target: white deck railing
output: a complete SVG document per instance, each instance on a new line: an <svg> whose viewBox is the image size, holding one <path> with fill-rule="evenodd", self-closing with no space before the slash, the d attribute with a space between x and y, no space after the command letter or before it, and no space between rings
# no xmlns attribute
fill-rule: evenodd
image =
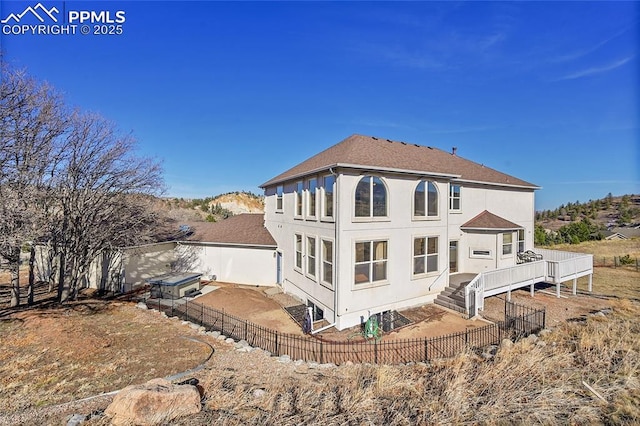
<svg viewBox="0 0 640 426"><path fill-rule="evenodd" d="M545 249L535 249L536 253L542 254L543 260L514 265L509 267L479 273L470 283L465 286L465 306L470 317L477 315L477 311L483 309L484 298L490 296L510 291L540 282L548 282L554 284L558 284L571 279L593 274L593 255ZM589 285L591 291L591 278ZM470 297L474 296L475 300Z"/></svg>

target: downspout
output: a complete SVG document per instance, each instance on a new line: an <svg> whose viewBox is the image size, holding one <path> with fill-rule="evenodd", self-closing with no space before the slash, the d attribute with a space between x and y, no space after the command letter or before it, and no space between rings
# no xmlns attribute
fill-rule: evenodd
<svg viewBox="0 0 640 426"><path fill-rule="evenodd" d="M339 304L339 292L338 288L339 266L339 258L338 254L340 245L338 240L339 236L338 228L339 224L339 220L338 193L339 195L338 186L339 188L338 179L338 175L334 172L333 168L329 168L329 172L335 177L334 188L334 239L335 243L334 252L334 284L333 288L334 292L334 325L338 322Z"/></svg>

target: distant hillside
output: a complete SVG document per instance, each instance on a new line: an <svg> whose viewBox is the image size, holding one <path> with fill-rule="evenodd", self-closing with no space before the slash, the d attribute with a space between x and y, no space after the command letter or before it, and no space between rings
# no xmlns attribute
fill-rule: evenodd
<svg viewBox="0 0 640 426"><path fill-rule="evenodd" d="M264 212L264 197L248 192L233 192L216 196L208 202L209 209L212 210L218 206L223 209L230 210L233 214L250 213L260 213Z"/></svg>
<svg viewBox="0 0 640 426"><path fill-rule="evenodd" d="M604 229L608 229L619 226L629 226L640 222L640 195L629 194L620 196L615 196L608 194L605 198L597 200L591 200L582 203L577 200L575 203L569 202L553 210L545 210L536 212L536 224L550 231L557 231L562 227L575 222L579 222L586 218L599 228Z"/></svg>
<svg viewBox="0 0 640 426"><path fill-rule="evenodd" d="M171 198L165 198L162 200L165 210L170 218L178 222L195 222L204 221L215 222L237 214L246 213L260 213L264 211L264 197L245 191L237 191L199 199Z"/></svg>

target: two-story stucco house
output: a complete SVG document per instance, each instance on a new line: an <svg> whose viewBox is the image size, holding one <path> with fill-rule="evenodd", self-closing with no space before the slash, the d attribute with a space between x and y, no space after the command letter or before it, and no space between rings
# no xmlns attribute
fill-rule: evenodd
<svg viewBox="0 0 640 426"><path fill-rule="evenodd" d="M359 324L370 315L432 302L459 275L487 271L515 265L517 253L533 248L534 220L534 193L536 185L458 156L455 151L448 152L432 147L359 135L353 135L260 185L265 191L265 225L277 243L278 283L285 292L295 295L314 308L316 319L323 318L341 329Z"/></svg>

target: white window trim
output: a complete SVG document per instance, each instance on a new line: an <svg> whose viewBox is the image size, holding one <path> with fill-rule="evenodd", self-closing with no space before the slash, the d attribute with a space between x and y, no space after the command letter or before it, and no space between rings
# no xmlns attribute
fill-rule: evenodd
<svg viewBox="0 0 640 426"><path fill-rule="evenodd" d="M304 181L295 181L294 200L294 212L293 217L300 220L304 218L305 208L305 201L304 203L305 196L304 185ZM298 210L298 203L299 199L301 203L301 210L299 214Z"/></svg>
<svg viewBox="0 0 640 426"><path fill-rule="evenodd" d="M505 232L500 234L500 248L501 258L510 258L514 256L514 243L513 232ZM504 236L506 235L511 235L511 242L509 243L504 243ZM508 245L512 246L511 247L511 252L505 254L504 252L504 248Z"/></svg>
<svg viewBox="0 0 640 426"><path fill-rule="evenodd" d="M411 199L411 203L412 221L435 221L440 220L441 203L440 196L440 191L436 182L432 180L422 179L415 186L413 190L413 194ZM419 216L415 215L415 193L418 186L421 182L425 183L425 216ZM428 189L427 185L429 182L433 183L436 189L436 198L438 203L437 208L437 215L433 216L428 216Z"/></svg>
<svg viewBox="0 0 640 426"><path fill-rule="evenodd" d="M411 249L412 256L411 257L411 266L412 276L414 279L435 276L440 273L439 269L440 263L440 251L441 237L438 235L414 235L411 241L412 246ZM437 238L437 252L434 254L437 255L437 269L433 271L426 272L427 266L427 259L430 255L426 253L420 256L425 258L425 272L416 274L413 270L414 266L414 260L416 256L414 251L415 249L415 239L427 239L429 238ZM425 249L426 249L428 245L426 242Z"/></svg>
<svg viewBox="0 0 640 426"><path fill-rule="evenodd" d="M333 239L327 238L320 238L320 271L319 282L324 286L330 289L334 288L333 284L335 281L335 243ZM332 282L331 283L324 281L324 261L325 263L323 242L326 241L331 242L332 246L332 257L330 261L332 267L332 271L331 278Z"/></svg>
<svg viewBox="0 0 640 426"><path fill-rule="evenodd" d="M450 213L458 214L462 213L462 201L463 189L462 185L459 184L449 183L447 203L448 211ZM459 188L459 208L457 209L453 209L452 206L452 190L453 186L458 186Z"/></svg>
<svg viewBox="0 0 640 426"><path fill-rule="evenodd" d="M276 201L275 212L278 213L283 213L284 209L284 186L279 184L276 188ZM280 208L278 208L278 204L280 201ZM280 194L279 192L280 189Z"/></svg>
<svg viewBox="0 0 640 426"><path fill-rule="evenodd" d="M305 259L304 250L305 238L303 234L299 233L294 233L294 252L293 250L294 256L293 267L294 271L302 274L304 266ZM297 264L297 241L296 237L301 236L301 245L300 249L301 257L301 263L300 268Z"/></svg>
<svg viewBox="0 0 640 426"><path fill-rule="evenodd" d="M490 249L470 248L469 251L469 256L470 258L489 259L493 259L493 251ZM488 252L488 254L487 255L483 254L478 254L475 252Z"/></svg>
<svg viewBox="0 0 640 426"><path fill-rule="evenodd" d="M517 247L518 248L517 252L524 252L526 249L526 230L524 229L520 229L516 231ZM520 246L521 242L523 250L519 250ZM520 239L520 232L522 232L522 239Z"/></svg>
<svg viewBox="0 0 640 426"><path fill-rule="evenodd" d="M320 220L326 222L335 222L336 200L336 185L337 181L334 175L325 175L321 177L322 183L320 190L321 196L321 201L320 210L321 208ZM328 176L333 176L334 180L332 191L333 207L333 215L329 216L325 215L326 208L326 195L325 178L330 177Z"/></svg>
<svg viewBox="0 0 640 426"><path fill-rule="evenodd" d="M304 240L304 249L305 249L303 258L304 258L303 264L305 268L305 276L310 279L314 281L318 281L318 237L314 235L305 235ZM314 269L315 271L315 275L310 274L308 270L308 262L311 257L309 253L309 238L314 238L314 254L313 258L315 266Z"/></svg>
<svg viewBox="0 0 640 426"><path fill-rule="evenodd" d="M304 190L306 205L303 205L303 208L305 219L310 220L317 220L318 214L317 215L318 205L318 180L315 176L304 180ZM311 197L315 197L314 201L315 211L311 212L309 211L311 206ZM311 190L311 181L315 179L315 191L312 195Z"/></svg>
<svg viewBox="0 0 640 426"><path fill-rule="evenodd" d="M390 285L389 276L389 269L391 250L390 238L387 236L380 236L382 237L360 238L352 241L351 247L352 247L351 276L351 280L352 290L361 290ZM385 280L381 280L372 282L355 284L355 277L356 253L356 244L370 242L386 241L387 245L387 256L386 260L387 264L387 272ZM373 263L373 259L367 263L371 264Z"/></svg>
<svg viewBox="0 0 640 426"><path fill-rule="evenodd" d="M390 192L386 181L382 176L374 174L360 175L357 180L351 196L352 205L351 209L352 219L353 222L386 222L390 221L390 209L391 205L390 198ZM372 195L369 210L369 216L356 216L355 209L355 196L359 182L366 177L370 177L370 194L373 194L373 178L378 178L382 183L385 189L386 196L385 201L385 216L373 216L373 204Z"/></svg>

